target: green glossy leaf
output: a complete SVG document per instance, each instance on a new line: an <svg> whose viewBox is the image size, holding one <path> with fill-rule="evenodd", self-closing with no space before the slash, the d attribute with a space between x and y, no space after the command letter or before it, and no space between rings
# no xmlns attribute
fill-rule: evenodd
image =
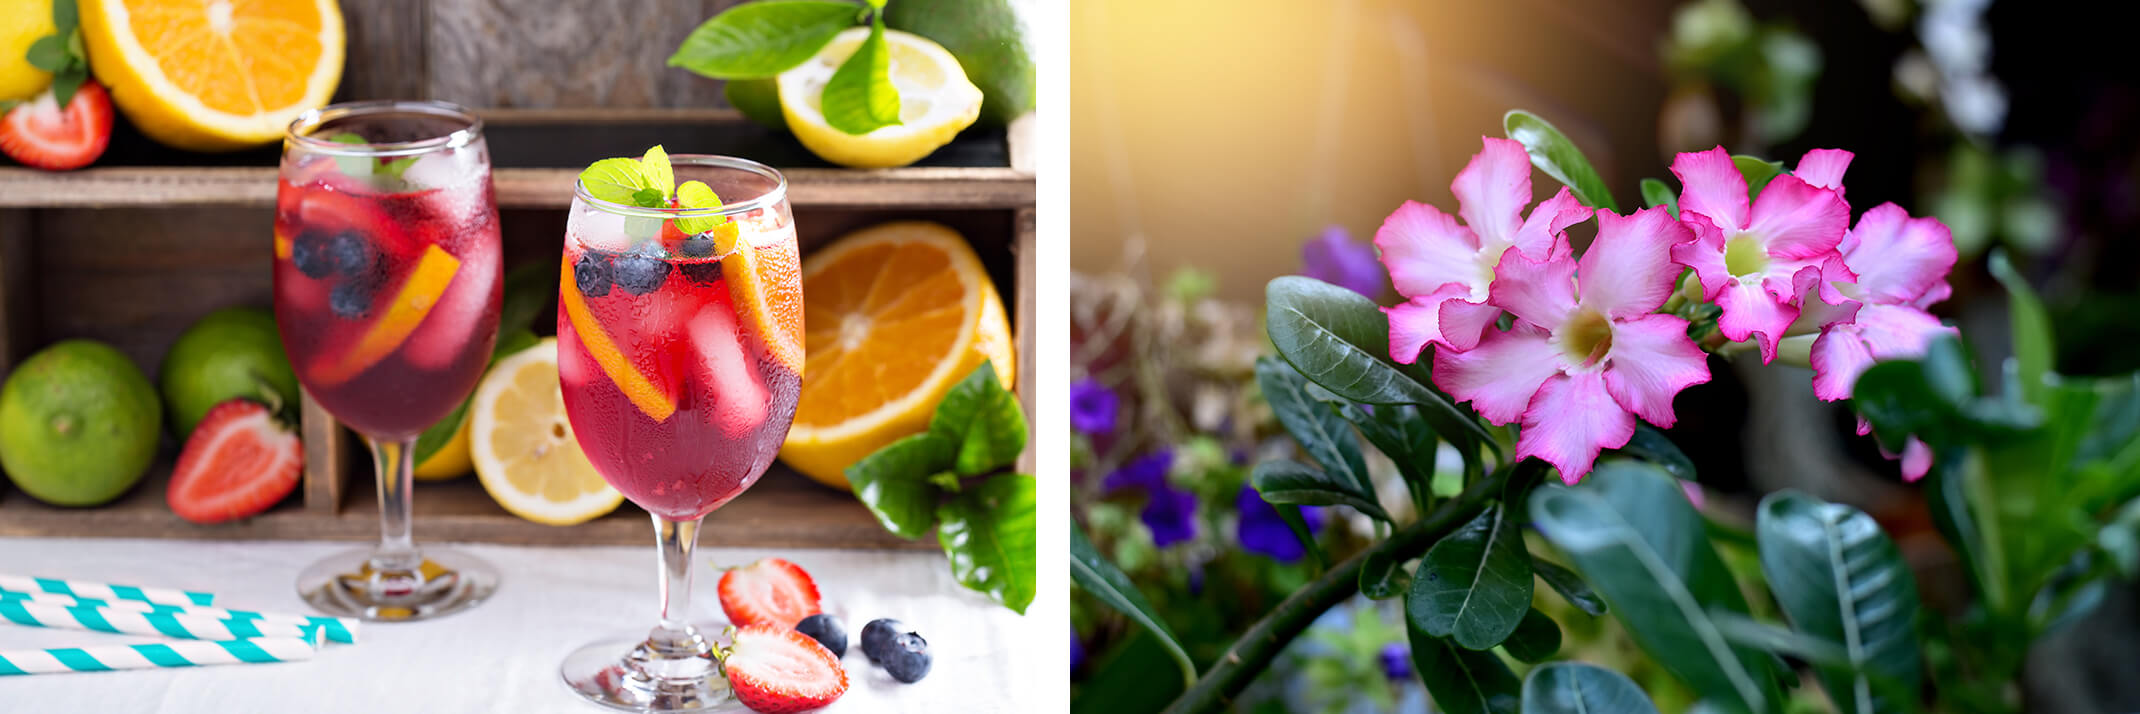
<svg viewBox="0 0 2140 714"><path fill-rule="evenodd" d="M843 30L853 26L861 19L862 7L853 3L818 0L762 0L736 5L701 24L688 36L666 63L704 76L723 79L768 78L806 62Z"/></svg>
<svg viewBox="0 0 2140 714"><path fill-rule="evenodd" d="M883 127L900 124L901 101L896 88L889 79L889 50L885 40L882 18L880 14L872 19L870 34L857 50L837 69L825 86L821 103L823 115L830 126L851 135L863 135Z"/></svg>
<svg viewBox="0 0 2140 714"><path fill-rule="evenodd" d="M1464 649L1445 639L1429 635L1418 626L1418 619L1411 616L1409 600L1407 606L1407 633L1415 669L1429 693L1436 711L1445 714L1515 714L1520 706L1521 683L1503 661L1492 652Z"/></svg>
<svg viewBox="0 0 2140 714"><path fill-rule="evenodd" d="M1626 445L1618 449L1621 453L1639 458L1656 466L1678 479L1691 482L1697 481L1694 465L1684 452L1661 431L1647 424L1638 423L1634 434Z"/></svg>
<svg viewBox="0 0 2140 714"><path fill-rule="evenodd" d="M1913 693L1922 679L1921 645L1916 626L1920 603L1914 579L1898 548L1868 515L1847 505L1827 503L1794 491L1782 491L1765 496L1757 510L1757 529L1762 570L1780 607L1798 631L1844 645L1848 668L1823 667L1818 671L1825 689L1839 709L1848 712L1888 711L1904 706L1877 698L1867 674L1901 682Z"/></svg>
<svg viewBox="0 0 2140 714"><path fill-rule="evenodd" d="M1545 661L1557 653L1561 646L1562 634L1558 625L1550 616L1535 608L1531 608L1525 614L1515 630L1502 644L1503 649L1520 661L1528 663L1537 663Z"/></svg>
<svg viewBox="0 0 2140 714"><path fill-rule="evenodd" d="M516 330L532 329L536 315L557 298L559 289L557 264L544 262L534 262L522 265L504 274L501 293L499 328L501 336Z"/></svg>
<svg viewBox="0 0 2140 714"><path fill-rule="evenodd" d="M1701 517L1685 499L1676 480L1654 466L1618 458L1602 462L1581 485L1574 487L1545 486L1531 495L1530 508L1536 527L1571 559L1575 567L1606 600L1639 646L1664 668L1701 695L1757 712L1779 711L1781 699L1774 662L1766 653L1729 643L1708 616L1711 610L1746 613L1748 604L1707 538Z"/></svg>
<svg viewBox="0 0 2140 714"><path fill-rule="evenodd" d="M1514 632L1530 606L1534 584L1527 553L1518 526L1503 506L1493 506L1431 547L1425 555L1411 586L1406 608L1414 626L1436 637L1448 637L1467 649L1483 650L1496 646Z"/></svg>
<svg viewBox="0 0 2140 714"><path fill-rule="evenodd" d="M1353 424L1368 441L1396 464L1412 498L1417 512L1426 513L1433 502L1431 488L1438 448L1436 438L1432 430L1410 405L1383 405L1368 411L1348 404L1334 405L1335 412Z"/></svg>
<svg viewBox="0 0 2140 714"><path fill-rule="evenodd" d="M1536 575L1565 600L1587 614L1597 617L1609 611L1606 602L1595 593L1579 575L1556 563L1533 556L1532 567Z"/></svg>
<svg viewBox="0 0 2140 714"><path fill-rule="evenodd" d="M1526 111L1514 110L1504 115L1504 126L1507 137L1524 145L1534 166L1571 189L1574 196L1586 206L1619 211L1604 180L1578 148L1562 133L1547 121Z"/></svg>
<svg viewBox="0 0 2140 714"><path fill-rule="evenodd" d="M1276 504L1313 505L1325 506L1344 505L1376 519L1388 522L1392 520L1371 492L1362 491L1356 483L1292 461L1275 460L1256 464L1251 476L1251 483L1267 502Z"/></svg>
<svg viewBox="0 0 2140 714"><path fill-rule="evenodd" d="M1665 182L1654 178L1644 178L1640 183L1640 188L1646 205L1653 207L1664 207L1668 209L1670 215L1677 221L1678 215L1677 196Z"/></svg>
<svg viewBox="0 0 2140 714"><path fill-rule="evenodd" d="M2054 337L2046 308L2026 279L2014 268L2003 250L1995 250L1988 259L1989 270L2008 292L2014 359L2018 368L2018 382L2028 403L2043 406L2046 378L2053 368L2053 353Z"/></svg>
<svg viewBox="0 0 2140 714"><path fill-rule="evenodd" d="M1024 450L1028 437L1027 426L1018 399L1003 386L992 364L985 361L949 390L930 421L929 430L957 448L953 467L959 474L969 476L985 474L1013 464Z"/></svg>
<svg viewBox="0 0 2140 714"><path fill-rule="evenodd" d="M1522 688L1522 714L1657 714L1658 710L1635 682L1619 672L1580 662L1553 662L1533 668L1524 681Z"/></svg>
<svg viewBox="0 0 2140 714"><path fill-rule="evenodd" d="M1273 504L1273 509L1288 528L1303 545L1305 550L1313 557L1320 568L1327 568L1330 563L1329 556L1307 524L1299 506Z"/></svg>
<svg viewBox="0 0 2140 714"><path fill-rule="evenodd" d="M1882 445L1897 453L1903 448L1907 437L1915 434L1936 449L2011 442L2042 424L2043 414L2032 406L2008 397L1977 397L1974 376L1958 339L1947 337L1933 340L1922 360L1898 360L1876 363L1860 376L1854 388L1853 405L1869 422Z"/></svg>
<svg viewBox="0 0 2140 714"><path fill-rule="evenodd" d="M1403 568L1406 561L1395 558L1385 549L1370 549L1362 563L1359 583L1362 594L1372 599L1383 600L1405 595L1411 587L1411 575Z"/></svg>
<svg viewBox="0 0 2140 714"><path fill-rule="evenodd" d="M1022 474L1003 474L988 479L938 506L938 539L950 563L953 576L967 588L987 595L1015 612L1024 613L1037 592L1036 515L1036 478Z"/></svg>
<svg viewBox="0 0 2140 714"><path fill-rule="evenodd" d="M1372 301L1350 290L1298 275L1273 279L1267 287L1267 328L1276 351L1304 377L1348 401L1371 404L1414 404L1435 433L1457 445L1460 451L1477 442L1494 443L1476 417L1427 385L1427 373L1423 364L1399 368L1389 355L1387 318Z"/></svg>
<svg viewBox="0 0 2140 714"><path fill-rule="evenodd" d="M66 68L54 73L51 88L56 103L62 107L67 106L89 76L88 70L77 61L70 61L70 65ZM394 175L398 176L400 171L395 171ZM395 161L387 163L392 166Z"/></svg>
<svg viewBox="0 0 2140 714"><path fill-rule="evenodd" d="M31 66L49 73L57 72L66 68L70 62L70 57L67 51L67 42L64 36L55 34L37 38L30 45L26 54L26 60Z"/></svg>
<svg viewBox="0 0 2140 714"><path fill-rule="evenodd" d="M1363 493L1372 493L1374 487L1350 424L1346 418L1308 394L1309 383L1291 366L1276 357L1265 356L1256 359L1255 374L1260 390L1279 421L1308 455L1327 473L1354 481Z"/></svg>
<svg viewBox="0 0 2140 714"><path fill-rule="evenodd" d="M938 490L929 480L930 476L951 466L958 447L935 433L925 432L895 441L846 469L845 474L855 495L888 531L907 539L920 538L936 525Z"/></svg>
<svg viewBox="0 0 2140 714"><path fill-rule="evenodd" d="M1070 568L1072 581L1106 605L1134 621L1159 642L1173 658L1180 669L1185 687L1193 685L1197 675L1197 669L1177 638L1147 600L1126 575L1098 553L1082 530L1073 522L1071 526L1071 547Z"/></svg>
<svg viewBox="0 0 2140 714"><path fill-rule="evenodd" d="M56 32L61 35L71 35L79 26L79 13L76 0L56 0L53 4L53 16Z"/></svg>
<svg viewBox="0 0 2140 714"><path fill-rule="evenodd" d="M1779 162L1765 160L1757 157L1741 155L1733 155L1732 160L1745 179L1749 190L1749 199L1756 197L1766 185L1777 176L1785 173L1783 165Z"/></svg>

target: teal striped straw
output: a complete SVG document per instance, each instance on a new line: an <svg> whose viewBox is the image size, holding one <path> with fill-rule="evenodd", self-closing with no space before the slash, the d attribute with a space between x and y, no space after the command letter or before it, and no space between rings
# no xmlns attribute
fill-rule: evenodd
<svg viewBox="0 0 2140 714"><path fill-rule="evenodd" d="M7 574L0 574L0 590L22 593L44 593L107 600L126 600L178 606L207 606L213 604L214 594L159 588L150 588Z"/></svg>
<svg viewBox="0 0 2140 714"><path fill-rule="evenodd" d="M16 602L45 604L63 608L86 607L118 612L183 615L229 621L256 621L318 626L323 637L330 642L354 644L358 623L355 619L246 611L204 606L178 606L127 600L99 600L81 597L42 593L0 592L0 603Z"/></svg>
<svg viewBox="0 0 2140 714"><path fill-rule="evenodd" d="M26 601L0 601L0 619L28 626L80 629L123 634L158 635L176 638L215 641L270 637L316 638L321 627L317 624L267 620L227 620L176 613L149 613L114 611L91 607L66 607Z"/></svg>
<svg viewBox="0 0 2140 714"><path fill-rule="evenodd" d="M284 662L310 660L316 653L316 641L299 638L258 638L221 641L188 641L165 644L116 645L79 648L0 650L0 676L48 673L110 671L132 669L181 667L225 664Z"/></svg>

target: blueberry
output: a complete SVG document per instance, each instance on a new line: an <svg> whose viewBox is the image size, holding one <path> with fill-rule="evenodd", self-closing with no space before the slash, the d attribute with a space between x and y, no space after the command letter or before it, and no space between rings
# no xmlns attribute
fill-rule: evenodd
<svg viewBox="0 0 2140 714"><path fill-rule="evenodd" d="M334 286L330 293L330 308L335 315L344 319L355 320L363 318L369 313L375 288L375 282L359 279L351 279Z"/></svg>
<svg viewBox="0 0 2140 714"><path fill-rule="evenodd" d="M848 638L843 624L836 616L824 613L809 616L796 625L796 630L816 640L834 654L836 658L843 657L848 647Z"/></svg>
<svg viewBox="0 0 2140 714"><path fill-rule="evenodd" d="M375 265L375 256L369 245L362 236L350 232L336 233L325 242L324 252L334 271L343 276L363 276L372 271Z"/></svg>
<svg viewBox="0 0 2140 714"><path fill-rule="evenodd" d="M702 285L712 285L722 279L721 263L717 261L705 262L684 263L679 265L680 272L689 280Z"/></svg>
<svg viewBox="0 0 2140 714"><path fill-rule="evenodd" d="M610 263L607 256L590 252L582 255L574 269L575 280L581 293L589 297L599 297L607 295L612 283Z"/></svg>
<svg viewBox="0 0 2140 714"><path fill-rule="evenodd" d="M703 258L712 256L715 248L715 244L711 237L704 235L692 235L683 240L677 250L677 254L684 257Z"/></svg>
<svg viewBox="0 0 2140 714"><path fill-rule="evenodd" d="M322 278L333 272L334 267L333 262L326 249L330 237L312 232L303 232L291 241L291 261L305 276L315 279Z"/></svg>
<svg viewBox="0 0 2140 714"><path fill-rule="evenodd" d="M661 259L639 254L628 254L615 258L614 278L617 285L633 295L644 295L657 289L666 278L670 270L670 265Z"/></svg>
<svg viewBox="0 0 2140 714"><path fill-rule="evenodd" d="M892 677L903 683L914 683L926 676L931 669L932 661L926 640L916 633L909 632L895 636L890 646L889 656L880 663Z"/></svg>
<svg viewBox="0 0 2140 714"><path fill-rule="evenodd" d="M892 619L877 619L866 624L861 636L862 652L873 662L882 663L889 652L893 638L907 630L906 624Z"/></svg>

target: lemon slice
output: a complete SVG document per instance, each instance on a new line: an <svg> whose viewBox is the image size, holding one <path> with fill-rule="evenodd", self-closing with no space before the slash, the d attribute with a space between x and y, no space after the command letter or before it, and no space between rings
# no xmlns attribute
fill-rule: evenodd
<svg viewBox="0 0 2140 714"><path fill-rule="evenodd" d="M199 151L227 151L276 141L299 113L327 104L339 83L344 61L345 43L343 19L336 0L79 0L81 35L93 73L109 90L112 101L141 132L171 147Z"/></svg>
<svg viewBox="0 0 2140 714"><path fill-rule="evenodd" d="M901 97L901 123L860 135L850 135L828 124L821 110L823 89L838 68L867 39L868 27L855 27L840 33L810 60L777 76L781 109L790 129L810 151L830 162L856 168L889 168L912 164L946 144L978 118L984 95L968 78L955 57L942 46L919 35L887 29L885 37L890 57L889 77Z"/></svg>
<svg viewBox="0 0 2140 714"><path fill-rule="evenodd" d="M550 338L499 361L481 381L470 404L469 446L475 469L485 490L507 511L533 522L561 526L578 524L609 513L622 504L623 496L608 484L582 452L565 411L558 377L556 339Z"/></svg>

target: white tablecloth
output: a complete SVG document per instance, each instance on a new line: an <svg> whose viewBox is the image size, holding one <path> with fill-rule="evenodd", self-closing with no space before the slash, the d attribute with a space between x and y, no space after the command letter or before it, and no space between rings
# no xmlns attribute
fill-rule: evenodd
<svg viewBox="0 0 2140 714"><path fill-rule="evenodd" d="M596 712L604 709L578 701L561 683L555 667L567 652L590 641L627 631L643 634L654 623L657 585L652 535L645 547L529 547L465 544L455 546L489 561L501 570L504 583L494 599L473 610L432 621L392 625L365 623L356 645L329 645L311 662L74 674L0 676L0 713L89 712ZM1021 650L1034 640L1032 622L958 586L939 552L701 548L694 569L693 620L720 620L712 563L738 564L773 555L794 561L813 573L830 612L840 615L850 630L849 691L829 712L991 712L1035 709L1020 693L1034 691L1033 673ZM296 613L309 612L294 593L293 580L303 565L351 543L0 538L0 573L213 592L218 607ZM899 684L860 654L859 635L864 623L879 616L900 619L927 637L934 655L933 671L916 685ZM0 649L62 647L164 641L153 638L0 624Z"/></svg>

